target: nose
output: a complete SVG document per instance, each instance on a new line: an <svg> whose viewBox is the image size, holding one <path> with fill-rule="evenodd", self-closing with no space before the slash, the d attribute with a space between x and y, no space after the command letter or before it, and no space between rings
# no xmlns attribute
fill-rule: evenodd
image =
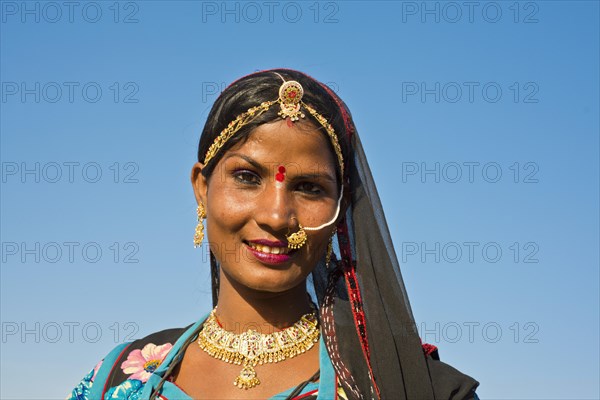
<svg viewBox="0 0 600 400"><path fill-rule="evenodd" d="M258 199L254 219L261 228L274 234L279 234L288 232L293 222L294 211L293 200L286 189L275 185L268 185Z"/></svg>

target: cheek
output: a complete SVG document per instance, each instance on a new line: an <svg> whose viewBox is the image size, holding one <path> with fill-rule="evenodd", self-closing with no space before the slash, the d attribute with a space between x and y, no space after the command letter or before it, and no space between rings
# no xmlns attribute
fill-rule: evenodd
<svg viewBox="0 0 600 400"><path fill-rule="evenodd" d="M234 233L241 229L251 218L256 207L256 199L253 199L238 190L233 190L226 185L216 181L213 186L209 188L207 202L207 222L209 237L212 233L212 239L221 241L226 238L216 237L228 233Z"/></svg>
<svg viewBox="0 0 600 400"><path fill-rule="evenodd" d="M214 180L214 184L209 185L208 195L208 199L214 207L222 209L229 208L233 211L236 209L245 210L252 206L252 203L256 202L264 190L258 190L255 188L249 189L235 183L232 178L228 177L224 178Z"/></svg>

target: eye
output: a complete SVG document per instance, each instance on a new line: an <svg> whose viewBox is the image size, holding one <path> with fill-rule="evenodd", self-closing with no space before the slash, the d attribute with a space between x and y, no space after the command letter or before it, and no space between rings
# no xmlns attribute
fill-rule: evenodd
<svg viewBox="0 0 600 400"><path fill-rule="evenodd" d="M233 173L233 175L234 179L238 182L244 184L252 185L256 185L260 184L260 179L258 175L251 171L247 170L238 170Z"/></svg>
<svg viewBox="0 0 600 400"><path fill-rule="evenodd" d="M299 190L312 195L319 195L323 193L323 188L319 185L315 183L311 182L303 182L298 185Z"/></svg>

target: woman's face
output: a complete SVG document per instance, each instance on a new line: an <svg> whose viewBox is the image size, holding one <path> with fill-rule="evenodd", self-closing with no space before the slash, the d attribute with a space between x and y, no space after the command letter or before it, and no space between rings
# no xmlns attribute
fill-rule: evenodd
<svg viewBox="0 0 600 400"><path fill-rule="evenodd" d="M305 227L315 227L331 220L335 216L339 186L336 179L336 163L325 135L311 124L301 121L288 126L287 121L280 120L259 126L253 130L245 142L237 144L226 152L218 163L207 182L199 172L203 166L197 162L191 174L197 200L205 205L207 217L205 225L210 247L228 277L250 289L275 293L288 290L302 283L323 256L335 223L317 231L306 231L309 241L300 249L288 251L286 234L298 231L298 223Z"/></svg>

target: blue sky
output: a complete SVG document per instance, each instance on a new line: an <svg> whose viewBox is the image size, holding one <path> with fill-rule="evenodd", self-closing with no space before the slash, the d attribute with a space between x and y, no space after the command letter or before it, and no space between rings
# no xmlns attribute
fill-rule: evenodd
<svg viewBox="0 0 600 400"><path fill-rule="evenodd" d="M599 399L599 6L597 1L395 2L211 2L189 1L78 2L69 7L62 2L2 1L0 33L2 220L0 398L63 398L97 361L120 342L166 328L190 324L210 309L210 280L206 255L192 247L196 211L189 176L202 126L219 90L236 78L256 70L283 66L301 70L330 85L349 104L365 147L386 214L422 340L439 346L441 359L479 380L481 399Z"/></svg>

